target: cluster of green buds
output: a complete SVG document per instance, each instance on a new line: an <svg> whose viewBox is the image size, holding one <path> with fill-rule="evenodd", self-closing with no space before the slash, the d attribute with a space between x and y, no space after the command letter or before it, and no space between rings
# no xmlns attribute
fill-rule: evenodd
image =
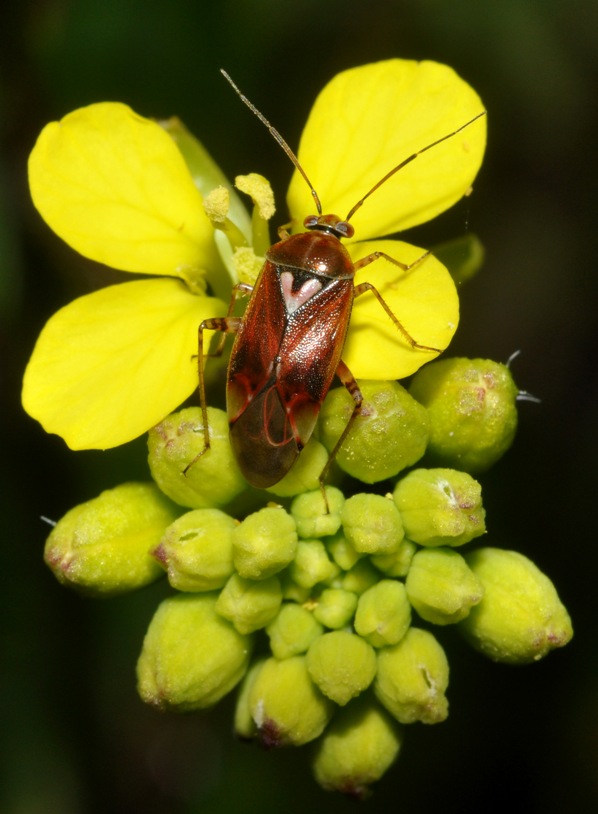
<svg viewBox="0 0 598 814"><path fill-rule="evenodd" d="M316 434L286 477L266 494L244 482L231 452L225 413L208 408L211 447L205 452L201 409L191 407L171 415L149 433L149 464L154 482L123 484L70 511L53 529L46 546L46 560L60 581L92 595L116 594L142 587L166 574L172 590L151 619L138 662L138 690L143 700L156 708L183 712L205 710L238 687L234 726L238 736L269 748L314 743L311 758L315 778L324 787L362 798L397 758L406 723L438 724L448 716L449 662L433 628L454 624L474 647L495 661L518 664L537 660L572 637L571 622L550 580L524 555L501 548L467 546L486 532L480 485L473 477L490 466L510 447L516 430L518 390L507 367L487 360L449 359L429 364L413 377L409 390L394 382L360 382L366 406L338 453L329 484L320 490L319 476L352 411L353 402L342 386L327 394Z"/></svg>

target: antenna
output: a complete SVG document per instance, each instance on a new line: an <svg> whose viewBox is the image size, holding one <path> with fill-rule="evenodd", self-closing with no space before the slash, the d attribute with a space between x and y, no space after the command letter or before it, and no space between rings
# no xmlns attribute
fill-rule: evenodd
<svg viewBox="0 0 598 814"><path fill-rule="evenodd" d="M369 196L374 192L397 172L425 152L456 135L481 117L487 114L484 110L454 131L429 144L411 155L402 161L377 182L352 208L344 220L348 222Z"/></svg>
<svg viewBox="0 0 598 814"><path fill-rule="evenodd" d="M240 98L245 104L257 117L264 125L282 148L307 183L309 187L316 206L318 214L322 216L322 208L319 196L297 158L287 143L281 135L265 117L241 91L226 71L221 68L221 73L229 83Z"/></svg>

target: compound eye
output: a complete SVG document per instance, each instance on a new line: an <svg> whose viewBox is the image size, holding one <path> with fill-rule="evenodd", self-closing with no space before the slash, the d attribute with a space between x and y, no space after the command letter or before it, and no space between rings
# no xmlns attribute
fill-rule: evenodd
<svg viewBox="0 0 598 814"><path fill-rule="evenodd" d="M312 229L318 225L319 221L318 216L314 215L310 215L305 218L303 224L306 229Z"/></svg>
<svg viewBox="0 0 598 814"><path fill-rule="evenodd" d="M335 224L335 231L344 237L349 238L353 237L354 233L354 228L349 222L345 221L340 221Z"/></svg>

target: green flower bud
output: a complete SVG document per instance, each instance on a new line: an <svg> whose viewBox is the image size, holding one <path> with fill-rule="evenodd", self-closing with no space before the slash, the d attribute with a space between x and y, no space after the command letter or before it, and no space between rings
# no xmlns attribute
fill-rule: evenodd
<svg viewBox="0 0 598 814"><path fill-rule="evenodd" d="M448 712L448 703L445 693L448 686L449 668L444 651L433 635L426 631L412 627L398 644L378 651L378 665L374 688L376 696L383 705L399 722L407 724L417 721L428 724L438 723L446 719Z"/></svg>
<svg viewBox="0 0 598 814"><path fill-rule="evenodd" d="M56 525L47 539L44 555L45 561L61 583L90 595L109 595L127 592L151 583L161 576L163 571L149 554L150 549L157 545L166 528L177 517L177 510L152 483L127 483L103 492L97 497L70 510Z"/></svg>
<svg viewBox="0 0 598 814"><path fill-rule="evenodd" d="M247 671L243 680L239 691L235 708L234 721L234 732L236 736L242 740L251 740L257 736L257 729L252 717L249 704L249 697L254 681L266 660L267 659L263 658L254 662Z"/></svg>
<svg viewBox="0 0 598 814"><path fill-rule="evenodd" d="M373 566L368 558L362 558L348 571L342 576L333 581L330 587L341 588L345 590L359 595L374 585L379 581L380 574Z"/></svg>
<svg viewBox="0 0 598 814"><path fill-rule="evenodd" d="M360 381L359 386L364 397L364 404L361 415L355 419L350 433L341 446L335 459L342 470L366 483L374 483L396 475L402 470L418 461L425 451L429 435L429 421L426 410L397 382ZM319 421L320 437L328 450L332 450L345 428L353 411L354 403L343 386L329 391L322 407Z"/></svg>
<svg viewBox="0 0 598 814"><path fill-rule="evenodd" d="M484 598L461 624L460 628L470 642L480 651L493 660L510 663L525 663L539 660L555 648L561 647L569 642L573 634L570 617L562 604L552 583L528 558L516 552L492 548L482 548L465 557L468 565L480 580L485 590Z"/></svg>
<svg viewBox="0 0 598 814"><path fill-rule="evenodd" d="M304 656L296 656L280 661L272 657L266 661L257 675L249 693L249 707L262 745L269 748L290 745L298 746L317 738L331 719L335 705L319 691L309 676Z"/></svg>
<svg viewBox="0 0 598 814"><path fill-rule="evenodd" d="M325 490L328 503L327 508L320 489L298 495L291 504L291 513L296 522L298 535L303 538L318 538L335 534L341 526L340 511L344 502L344 496L340 490L331 486L326 486Z"/></svg>
<svg viewBox="0 0 598 814"><path fill-rule="evenodd" d="M376 673L376 656L372 647L359 636L347 631L336 630L325 634L319 637L311 644L306 657L307 668L311 677L323 694L339 705L343 706L369 686L373 680Z"/></svg>
<svg viewBox="0 0 598 814"><path fill-rule="evenodd" d="M355 616L354 625L356 632L370 643L373 647L383 647L394 644L400 641L408 630L411 620L411 609L408 601L404 584L396 580L383 579L364 592L359 598Z"/></svg>
<svg viewBox="0 0 598 814"><path fill-rule="evenodd" d="M294 519L281 507L268 506L250 515L233 530L233 560L236 569L243 578L258 580L264 579L281 571L294 559L297 547L297 534Z"/></svg>
<svg viewBox="0 0 598 814"><path fill-rule="evenodd" d="M481 488L478 482L465 473L449 469L416 469L400 480L394 490L394 499L401 515L406 536L414 542L427 547L444 546L458 547L485 533L485 514L481 501Z"/></svg>
<svg viewBox="0 0 598 814"><path fill-rule="evenodd" d="M346 500L341 512L341 517L344 533L347 539L358 553L373 554L389 554L397 551L404 535L401 517L392 499L374 494L362 493L353 496Z"/></svg>
<svg viewBox="0 0 598 814"><path fill-rule="evenodd" d="M328 460L328 453L326 448L313 436L303 450L287 474L282 479L272 486L268 487L267 491L279 497L290 497L314 490L319 489L320 476Z"/></svg>
<svg viewBox="0 0 598 814"><path fill-rule="evenodd" d="M318 583L331 579L339 573L339 567L329 559L327 551L323 543L319 540L299 540L295 558L289 569L291 578L301 587L311 588Z"/></svg>
<svg viewBox="0 0 598 814"><path fill-rule="evenodd" d="M215 612L215 597L211 594L179 594L163 601L158 608L149 626L137 665L138 691L143 701L161 709L171 709L182 712L197 710L212 706L225 695L241 680L248 666L252 639L239 633Z"/></svg>
<svg viewBox="0 0 598 814"><path fill-rule="evenodd" d="M372 556L371 561L376 568L381 571L389 577L403 577L407 575L414 555L417 550L417 546L411 541L404 538L401 542L397 551L389 554L381 554Z"/></svg>
<svg viewBox="0 0 598 814"><path fill-rule="evenodd" d="M344 571L349 571L358 561L362 556L355 549L342 533L339 533L334 536L326 540L326 547L337 565Z"/></svg>
<svg viewBox="0 0 598 814"><path fill-rule="evenodd" d="M480 602L484 594L482 583L469 567L461 555L449 548L422 549L415 555L406 582L407 595L410 602L422 619L435 624L444 625L459 622L468 615L472 607Z"/></svg>
<svg viewBox="0 0 598 814"><path fill-rule="evenodd" d="M277 617L265 628L270 640L270 647L273 654L277 659L284 659L305 653L313 641L323 633L323 628L310 611L294 602L290 602L282 605Z"/></svg>
<svg viewBox="0 0 598 814"><path fill-rule="evenodd" d="M178 504L192 508L204 508L225 506L248 487L236 463L229 441L228 419L224 411L208 407L208 416L211 448L195 460L204 448L203 422L200 407L191 407L170 415L148 433L149 465L152 476L162 491Z"/></svg>
<svg viewBox="0 0 598 814"><path fill-rule="evenodd" d="M397 758L401 744L399 728L393 719L369 696L363 696L338 712L330 725L316 743L312 766L316 781L327 790L338 791L360 800L368 796L370 785L380 779Z"/></svg>
<svg viewBox="0 0 598 814"><path fill-rule="evenodd" d="M189 512L178 519L168 527L159 545L152 553L155 558L167 571L170 584L176 589L182 591L212 591L222 587L234 571L232 553L232 531L238 523L231 517L218 509L198 509Z"/></svg>
<svg viewBox="0 0 598 814"><path fill-rule="evenodd" d="M290 569L288 568L283 571L278 573L278 577L281 585L283 600L291 601L300 605L302 605L310 600L311 593L311 589L302 587L295 583L290 574Z"/></svg>
<svg viewBox="0 0 598 814"><path fill-rule="evenodd" d="M334 629L339 629L348 625L353 618L357 605L358 597L356 593L338 588L327 588L318 597L317 604L313 611L314 618L327 628Z"/></svg>
<svg viewBox="0 0 598 814"><path fill-rule="evenodd" d="M431 423L431 434L427 452L434 461L445 466L454 466L472 473L483 472L495 463L511 446L517 427L516 399L519 392L508 367L490 360L455 358L430 363L416 372L410 387L411 395L427 408Z"/></svg>
<svg viewBox="0 0 598 814"><path fill-rule="evenodd" d="M222 616L232 622L236 629L243 634L251 633L266 626L277 614L282 602L282 594L279 581L275 576L259 581L248 580L235 573L230 578L220 593L216 605L216 611Z"/></svg>

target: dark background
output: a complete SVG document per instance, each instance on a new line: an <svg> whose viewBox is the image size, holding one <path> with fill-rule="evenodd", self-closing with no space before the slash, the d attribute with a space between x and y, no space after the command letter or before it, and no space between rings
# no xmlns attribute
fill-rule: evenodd
<svg viewBox="0 0 598 814"><path fill-rule="evenodd" d="M26 158L42 125L81 105L104 100L125 101L147 117L179 114L229 174L260 171L275 182L281 223L285 218L283 199L290 172L288 161L217 73L223 66L294 146L317 90L340 69L395 56L448 62L479 91L489 112L489 146L473 197L405 238L426 246L472 229L486 245L486 267L462 292L462 322L451 353L501 360L521 348L514 370L518 385L542 399L542 404L523 403L516 445L483 480L491 543L522 551L553 579L572 616L576 634L572 644L539 664L521 668L493 665L468 649L452 630L440 632L451 663L450 718L443 726L408 728L402 756L365 806L366 811L531 812L590 811L598 805L598 696L595 605L596 599L595 465L591 456L598 451L595 361L596 110L598 5L592 0L501 0L407 0L403 2L231 0L210 3L188 0L8 0L0 14L0 293L2 358L2 535L0 751L0 810L7 814L129 812L339 812L356 810L353 803L319 790L310 778L304 749L271 755L235 743L230 735L232 710L226 703L205 717L170 718L145 709L135 694L134 667L142 636L163 588L104 602L84 600L59 587L40 559L47 530L39 515L57 518L72 506L129 477L145 477L142 442L112 453L73 453L24 414L19 404L20 378L37 333L53 311L95 284L86 264L50 233L31 206L26 185Z"/></svg>

